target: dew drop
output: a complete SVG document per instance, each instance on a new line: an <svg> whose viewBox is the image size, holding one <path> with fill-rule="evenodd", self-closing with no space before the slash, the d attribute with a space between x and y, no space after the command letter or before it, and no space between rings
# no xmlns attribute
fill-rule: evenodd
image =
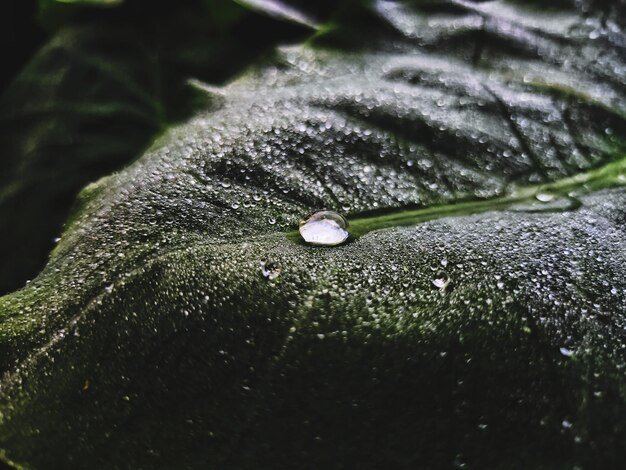
<svg viewBox="0 0 626 470"><path fill-rule="evenodd" d="M333 246L338 245L346 241L349 236L347 229L347 222L345 218L335 211L323 210L315 213L305 220L301 221L299 231L303 239L309 244L321 246Z"/></svg>
<svg viewBox="0 0 626 470"><path fill-rule="evenodd" d="M432 280L432 284L437 288L444 291L449 284L450 280L448 274L444 271L440 270L436 274L435 278Z"/></svg>
<svg viewBox="0 0 626 470"><path fill-rule="evenodd" d="M261 264L261 272L263 276L267 279L271 281L277 281L281 273L281 269L279 264L275 262L271 261L262 261Z"/></svg>
<svg viewBox="0 0 626 470"><path fill-rule="evenodd" d="M543 193L539 193L535 195L535 197L536 199L541 202L549 202L553 200L555 196L553 194Z"/></svg>

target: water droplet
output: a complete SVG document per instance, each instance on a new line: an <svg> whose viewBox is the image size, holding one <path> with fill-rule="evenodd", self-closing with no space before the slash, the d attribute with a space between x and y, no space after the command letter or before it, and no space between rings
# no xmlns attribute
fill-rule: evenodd
<svg viewBox="0 0 626 470"><path fill-rule="evenodd" d="M449 285L450 280L448 274L444 271L439 270L436 274L435 278L432 280L432 284L436 287L441 290L445 290L448 285Z"/></svg>
<svg viewBox="0 0 626 470"><path fill-rule="evenodd" d="M299 231L303 239L309 244L323 246L333 246L338 245L346 241L349 235L347 228L347 222L345 218L335 211L325 210L315 213L305 220L300 223Z"/></svg>
<svg viewBox="0 0 626 470"><path fill-rule="evenodd" d="M262 261L261 264L261 272L264 277L271 281L277 281L281 273L281 269L279 264L275 262L271 261Z"/></svg>
<svg viewBox="0 0 626 470"><path fill-rule="evenodd" d="M541 202L548 202L552 201L555 197L553 194L543 193L539 193L535 195L535 197L536 199Z"/></svg>

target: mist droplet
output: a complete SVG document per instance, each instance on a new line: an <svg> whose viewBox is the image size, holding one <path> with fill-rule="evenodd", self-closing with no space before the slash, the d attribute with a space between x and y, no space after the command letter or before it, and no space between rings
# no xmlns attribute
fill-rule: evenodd
<svg viewBox="0 0 626 470"><path fill-rule="evenodd" d="M347 222L345 218L335 211L325 210L314 213L308 218L300 223L299 231L303 239L309 244L321 246L333 246L338 245L346 241L349 236L347 229Z"/></svg>

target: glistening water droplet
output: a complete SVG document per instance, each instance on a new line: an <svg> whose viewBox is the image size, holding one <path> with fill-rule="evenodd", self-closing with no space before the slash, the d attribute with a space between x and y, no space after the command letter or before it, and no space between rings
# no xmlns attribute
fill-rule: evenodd
<svg viewBox="0 0 626 470"><path fill-rule="evenodd" d="M281 269L279 264L275 262L271 261L262 261L261 264L261 272L264 277L271 281L277 281L281 273Z"/></svg>
<svg viewBox="0 0 626 470"><path fill-rule="evenodd" d="M535 197L536 199L541 202L548 202L552 201L555 197L553 194L545 193L539 193L535 195Z"/></svg>
<svg viewBox="0 0 626 470"><path fill-rule="evenodd" d="M338 245L346 241L349 236L346 219L337 212L329 210L323 210L315 213L305 220L301 221L299 231L303 239L309 244L321 246L333 246Z"/></svg>
<svg viewBox="0 0 626 470"><path fill-rule="evenodd" d="M449 284L450 280L448 275L445 271L440 270L436 274L435 278L432 280L432 284L439 289L444 291Z"/></svg>

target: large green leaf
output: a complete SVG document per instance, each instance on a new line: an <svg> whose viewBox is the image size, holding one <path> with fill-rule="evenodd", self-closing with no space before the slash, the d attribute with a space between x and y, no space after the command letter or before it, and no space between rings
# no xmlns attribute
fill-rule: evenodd
<svg viewBox="0 0 626 470"><path fill-rule="evenodd" d="M0 400L0 446L5 460L26 468L430 468L434 467L523 468L617 467L624 457L626 434L625 326L626 298L626 175L624 44L616 9L586 6L581 12L565 4L546 11L512 2L378 2L337 21L302 46L285 48L227 87L215 88L196 83L215 107L166 132L134 165L85 188L47 267L28 287L0 299L0 345L5 359ZM343 246L319 249L302 244L292 230L302 216L320 207L341 210L352 221L353 240ZM260 270L270 262L278 276L270 281Z"/></svg>

